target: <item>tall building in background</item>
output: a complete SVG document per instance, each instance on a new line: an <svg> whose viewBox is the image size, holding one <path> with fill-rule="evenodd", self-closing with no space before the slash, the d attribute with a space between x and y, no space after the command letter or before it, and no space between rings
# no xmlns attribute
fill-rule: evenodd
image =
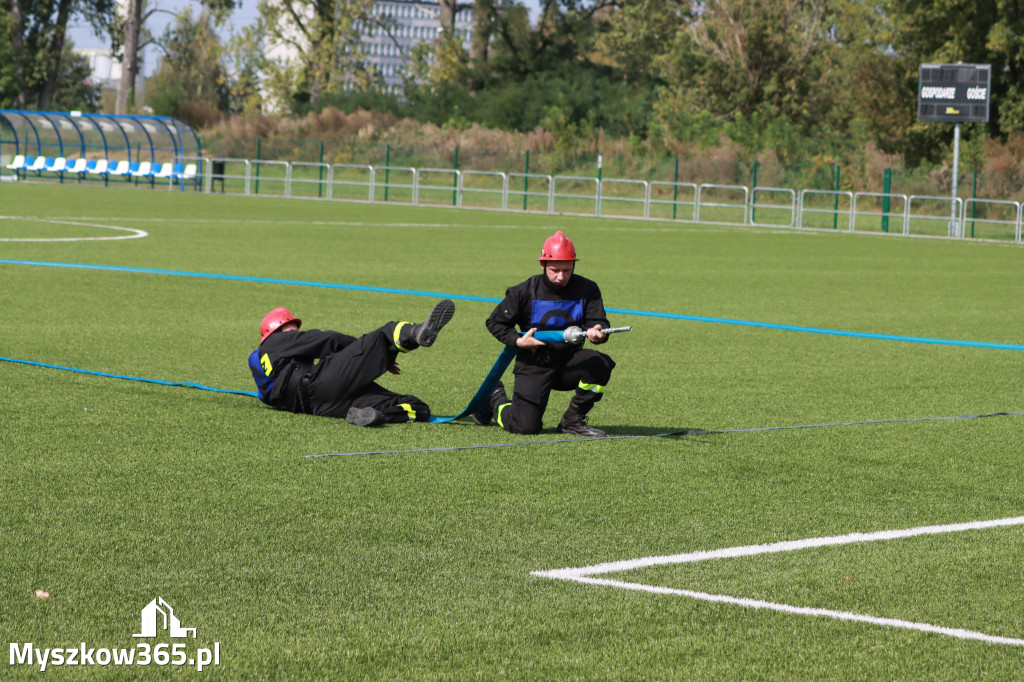
<svg viewBox="0 0 1024 682"><path fill-rule="evenodd" d="M384 27L358 22L357 27L362 35L362 44L367 63L379 69L383 76L388 90L394 92L400 89L403 81L403 74L411 55L412 48L422 41L431 42L437 38L440 31L440 6L439 2L408 0L378 0L373 7L374 16L385 20ZM473 25L473 8L458 10L455 17L455 31L464 48L469 51Z"/></svg>
<svg viewBox="0 0 1024 682"><path fill-rule="evenodd" d="M359 34L364 63L379 70L389 92L399 92L402 86L404 74L415 46L420 43L432 43L440 34L441 3L430 0L375 0L372 10L373 19L356 22L355 27ZM296 47L308 42L296 29L288 27L289 40L282 42L269 41L265 50L266 58L275 63L297 65L301 57ZM470 50L473 25L473 9L468 6L455 14L455 32L465 50ZM286 110L286 104L264 89L264 113L276 113ZM312 10L306 6L306 20L311 18ZM283 3L290 0L276 0Z"/></svg>
<svg viewBox="0 0 1024 682"><path fill-rule="evenodd" d="M86 58L90 68L90 79L93 84L106 88L116 89L122 73L120 61L113 58L110 48L74 48L73 52Z"/></svg>
<svg viewBox="0 0 1024 682"><path fill-rule="evenodd" d="M122 74L122 65L119 57L114 57L109 48L73 48L74 53L84 57L88 60L90 71L89 81L94 85L98 86L105 90L116 91ZM136 98L144 96L144 88L145 80L141 68L136 78Z"/></svg>

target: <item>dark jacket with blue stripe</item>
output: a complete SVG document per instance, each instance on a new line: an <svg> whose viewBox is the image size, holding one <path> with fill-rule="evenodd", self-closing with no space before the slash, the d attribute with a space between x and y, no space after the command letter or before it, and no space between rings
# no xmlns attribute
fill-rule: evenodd
<svg viewBox="0 0 1024 682"><path fill-rule="evenodd" d="M492 312L486 323L488 330L505 345L514 348L520 335L517 330L525 332L534 327L539 331L564 330L571 326L580 326L584 331L596 325L609 327L600 289L593 281L574 273L564 288L552 285L543 272L507 290L505 297ZM565 364L581 347L559 343L532 351L519 352L516 364L549 367Z"/></svg>
<svg viewBox="0 0 1024 682"><path fill-rule="evenodd" d="M302 377L313 370L315 361L326 355L339 351L355 341L354 337L337 332L312 329L305 331L274 332L251 354L248 363L256 383L260 400L276 408L291 411L299 411L299 383Z"/></svg>

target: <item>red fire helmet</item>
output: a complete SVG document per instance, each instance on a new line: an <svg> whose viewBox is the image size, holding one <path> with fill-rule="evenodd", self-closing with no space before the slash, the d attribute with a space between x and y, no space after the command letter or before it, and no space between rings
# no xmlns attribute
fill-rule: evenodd
<svg viewBox="0 0 1024 682"><path fill-rule="evenodd" d="M293 316L287 308L279 307L272 310L263 318L260 329L261 338L260 343L281 326L289 322L293 321L301 326L301 320Z"/></svg>
<svg viewBox="0 0 1024 682"><path fill-rule="evenodd" d="M539 262L552 261L578 261L573 243L559 230L551 237L545 240Z"/></svg>

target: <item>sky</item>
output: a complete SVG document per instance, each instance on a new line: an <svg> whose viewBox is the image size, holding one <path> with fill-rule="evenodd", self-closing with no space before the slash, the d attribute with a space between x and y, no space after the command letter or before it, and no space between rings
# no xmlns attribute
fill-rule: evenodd
<svg viewBox="0 0 1024 682"><path fill-rule="evenodd" d="M147 22L147 27L155 37L161 36L167 25L173 21L174 16L190 4L197 13L201 3L195 0L150 0L147 6L161 10L153 14ZM100 48L109 49L110 41L107 36L97 37L86 21L75 18L69 29L69 36L76 48ZM240 28L254 23L258 15L257 7L259 0L241 0L240 6L231 17L232 33ZM159 47L149 46L144 49L144 60L143 73L147 78L155 72L160 54ZM531 17L535 18L539 8L539 0L519 0L530 9Z"/></svg>

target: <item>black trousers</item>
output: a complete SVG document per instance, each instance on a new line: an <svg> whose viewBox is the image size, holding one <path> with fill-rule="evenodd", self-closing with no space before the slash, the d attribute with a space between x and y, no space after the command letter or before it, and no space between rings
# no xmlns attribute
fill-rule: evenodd
<svg viewBox="0 0 1024 682"><path fill-rule="evenodd" d="M591 349L583 349L576 352L565 364L547 367L518 362L514 367L515 380L511 402L497 415L500 423L508 432L522 434L538 434L542 427L542 420L552 390L563 391L575 391L567 411L582 417L601 399L615 363L609 356Z"/></svg>
<svg viewBox="0 0 1024 682"><path fill-rule="evenodd" d="M322 358L308 376L308 412L318 416L344 418L352 407L372 407L384 413L390 422L398 423L413 419L424 421L430 417L430 407L416 396L394 393L377 384L376 380L393 365L399 352L394 343L393 334L397 322L390 322L374 331L366 334L342 350Z"/></svg>

